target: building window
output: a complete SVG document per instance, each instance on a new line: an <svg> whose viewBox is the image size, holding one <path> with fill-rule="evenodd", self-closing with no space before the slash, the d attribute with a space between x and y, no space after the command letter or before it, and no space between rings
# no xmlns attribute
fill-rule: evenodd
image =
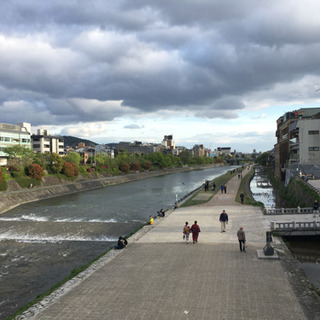
<svg viewBox="0 0 320 320"><path fill-rule="evenodd" d="M319 135L319 130L309 130L308 133L310 135Z"/></svg>
<svg viewBox="0 0 320 320"><path fill-rule="evenodd" d="M319 147L309 147L308 150L311 151L319 151Z"/></svg>
<svg viewBox="0 0 320 320"><path fill-rule="evenodd" d="M34 143L33 148L40 148L40 144L35 144Z"/></svg>
<svg viewBox="0 0 320 320"><path fill-rule="evenodd" d="M5 137L5 140L3 141L10 142L11 140L11 138L9 137Z"/></svg>

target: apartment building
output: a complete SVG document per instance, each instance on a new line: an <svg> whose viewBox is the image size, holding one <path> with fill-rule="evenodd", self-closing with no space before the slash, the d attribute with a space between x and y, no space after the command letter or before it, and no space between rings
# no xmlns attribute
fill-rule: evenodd
<svg viewBox="0 0 320 320"><path fill-rule="evenodd" d="M12 124L0 123L0 165L7 165L7 155L4 151L5 147L16 146L22 146L31 149L31 123L19 123L16 125Z"/></svg>
<svg viewBox="0 0 320 320"><path fill-rule="evenodd" d="M173 139L173 135L165 135L163 141L162 140L162 145L165 149L169 149L174 150L175 148L175 141Z"/></svg>
<svg viewBox="0 0 320 320"><path fill-rule="evenodd" d="M215 149L214 154L217 156L223 155L221 156L223 156L231 154L231 147L217 147L219 148Z"/></svg>
<svg viewBox="0 0 320 320"><path fill-rule="evenodd" d="M54 136L49 135L47 130L42 129L38 129L36 135L32 135L32 144L34 152L43 153L47 152L52 153L56 153L60 155L61 157L64 153L64 140L62 137Z"/></svg>
<svg viewBox="0 0 320 320"><path fill-rule="evenodd" d="M285 180L286 171L300 166L313 165L320 165L320 133L320 108L301 108L301 109L286 113L277 120L277 128L276 132L277 142L274 148L275 164L275 168L274 172L275 176L282 180Z"/></svg>

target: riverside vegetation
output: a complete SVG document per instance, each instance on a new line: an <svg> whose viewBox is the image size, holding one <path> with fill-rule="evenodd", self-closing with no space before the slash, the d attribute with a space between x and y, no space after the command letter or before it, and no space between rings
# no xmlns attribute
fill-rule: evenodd
<svg viewBox="0 0 320 320"><path fill-rule="evenodd" d="M93 157L89 158L86 164L83 164L83 158L77 152L70 152L66 156L62 157L55 153L34 153L33 151L20 146L6 147L4 152L8 154L8 166L1 166L0 175L0 191L6 191L8 188L8 181L15 180L21 188L28 188L41 185L42 178L45 176L52 176L57 177L60 181L76 181L80 177L84 178L97 177L104 177L121 175L133 172L139 172L150 171L168 168L177 168L185 166L189 166L224 163L223 157L193 157L189 151L184 151L177 156L160 152L155 152L148 155L142 155L130 154L127 152L120 152L115 158L111 158L107 155L97 154Z"/></svg>

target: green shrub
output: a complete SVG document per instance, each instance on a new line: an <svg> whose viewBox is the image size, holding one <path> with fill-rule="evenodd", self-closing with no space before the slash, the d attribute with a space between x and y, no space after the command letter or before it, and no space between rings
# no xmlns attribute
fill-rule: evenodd
<svg viewBox="0 0 320 320"><path fill-rule="evenodd" d="M11 176L7 173L3 173L2 176L3 180L8 180L10 177Z"/></svg>
<svg viewBox="0 0 320 320"><path fill-rule="evenodd" d="M7 189L7 181L6 180L2 180L0 184L0 191L6 191Z"/></svg>
<svg viewBox="0 0 320 320"><path fill-rule="evenodd" d="M34 186L38 186L42 183L40 181L34 178L31 178L26 176L24 177L20 177L16 178L16 180L20 187L24 188L28 188L32 185Z"/></svg>

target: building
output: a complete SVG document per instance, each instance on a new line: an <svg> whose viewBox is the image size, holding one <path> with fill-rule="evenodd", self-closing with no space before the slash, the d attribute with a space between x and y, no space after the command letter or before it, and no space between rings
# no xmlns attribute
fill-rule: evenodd
<svg viewBox="0 0 320 320"><path fill-rule="evenodd" d="M277 128L276 132L277 142L274 147L275 167L274 172L275 176L282 180L285 180L287 170L299 170L299 166L320 165L320 133L320 108L301 108L301 109L286 113L277 120Z"/></svg>
<svg viewBox="0 0 320 320"><path fill-rule="evenodd" d="M31 123L19 123L16 125L12 124L0 123L0 165L7 165L7 155L4 151L5 147L18 146L22 146L31 149Z"/></svg>
<svg viewBox="0 0 320 320"><path fill-rule="evenodd" d="M140 141L134 141L133 143L127 142L119 142L119 144L115 146L116 150L116 152L115 157L118 152L126 151L130 153L131 154L141 155L144 154L152 154L150 153L154 152L154 146L150 144L144 144Z"/></svg>
<svg viewBox="0 0 320 320"><path fill-rule="evenodd" d="M164 148L165 149L169 149L174 150L175 148L175 141L173 139L173 135L165 135L163 141L162 140L162 145Z"/></svg>
<svg viewBox="0 0 320 320"><path fill-rule="evenodd" d="M205 155L205 150L203 145L202 144L200 145L194 145L192 151L192 155L196 157L204 157Z"/></svg>
<svg viewBox="0 0 320 320"><path fill-rule="evenodd" d="M37 135L32 135L32 144L34 152L43 153L47 152L52 153L56 153L60 155L60 156L64 155L64 139L61 137L55 136L51 136L49 135L47 130L42 129L38 129L37 131Z"/></svg>
<svg viewBox="0 0 320 320"><path fill-rule="evenodd" d="M229 147L218 147L214 152L215 156L219 156L223 155L221 156L229 155L231 152L231 148Z"/></svg>

